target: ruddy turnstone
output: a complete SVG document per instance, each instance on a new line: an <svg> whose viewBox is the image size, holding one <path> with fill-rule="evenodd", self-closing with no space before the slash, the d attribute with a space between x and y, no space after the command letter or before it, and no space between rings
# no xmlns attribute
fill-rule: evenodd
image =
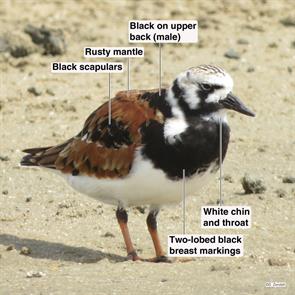
<svg viewBox="0 0 295 295"><path fill-rule="evenodd" d="M111 101L111 121L108 120L108 103L103 104L88 117L81 132L63 143L55 146L27 149L23 151L29 155L24 156L21 162L22 166L38 166L53 169L59 172L74 189L100 201L117 206L116 216L126 245L128 257L134 260L140 260L132 243L127 225L128 218L126 207L150 204L150 209L146 222L155 247L156 257L153 261L165 261L165 255L158 236L156 218L161 205L180 202L183 172L185 171L187 194L193 194L204 185L206 179L213 175L218 170L219 156L219 122L222 121L222 160L224 159L229 141L230 131L226 117L226 110L230 109L249 116L255 116L237 97L232 94L233 81L229 74L217 66L203 65L191 68L179 74L168 89L157 90L143 90L119 91Z"/></svg>

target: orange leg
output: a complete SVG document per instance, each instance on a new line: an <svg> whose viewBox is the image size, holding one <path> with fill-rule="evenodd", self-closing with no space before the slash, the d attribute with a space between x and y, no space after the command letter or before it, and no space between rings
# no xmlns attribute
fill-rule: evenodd
<svg viewBox="0 0 295 295"><path fill-rule="evenodd" d="M122 233L126 247L127 253L127 257L133 261L140 260L135 250L130 236L129 231L127 224L128 220L128 215L125 209L120 207L117 208L116 215L117 219Z"/></svg>
<svg viewBox="0 0 295 295"><path fill-rule="evenodd" d="M161 246L161 245L157 229L157 222L156 218L159 211L157 210L153 210L148 213L147 220L146 220L149 232L153 241L154 246L156 254L156 257L149 260L149 261L154 262L171 262L165 255L165 254Z"/></svg>

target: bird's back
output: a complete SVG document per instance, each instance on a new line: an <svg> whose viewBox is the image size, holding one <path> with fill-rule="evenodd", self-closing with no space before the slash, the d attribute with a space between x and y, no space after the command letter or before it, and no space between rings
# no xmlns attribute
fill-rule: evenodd
<svg viewBox="0 0 295 295"><path fill-rule="evenodd" d="M114 178L126 176L129 172L133 163L135 150L141 145L141 134L140 127L151 120L163 123L165 115L165 103L163 97L158 95L158 90L138 90L118 92L111 102L111 121L109 125L109 107L107 102L102 105L91 114L84 123L84 126L80 133L61 144L55 146L27 149L23 151L28 154L21 159L21 165L26 166L37 166L55 169L67 174L77 175L82 174L95 176L99 178ZM162 95L166 92L163 88Z"/></svg>

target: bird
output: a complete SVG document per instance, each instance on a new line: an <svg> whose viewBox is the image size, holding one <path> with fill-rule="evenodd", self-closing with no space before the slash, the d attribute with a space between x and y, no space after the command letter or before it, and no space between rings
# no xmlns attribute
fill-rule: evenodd
<svg viewBox="0 0 295 295"><path fill-rule="evenodd" d="M181 192L183 176L186 182L186 193L190 195L195 193L206 184L209 179L214 177L219 168L220 156L220 124L222 124L222 162L225 157L230 137L230 129L227 119L227 111L232 110L248 116L256 116L233 92L233 80L229 74L219 66L209 65L201 65L189 68L177 75L169 87L149 90L121 90L110 101L112 113L107 102L98 107L86 120L82 129L78 134L58 145L25 149L26 154L21 161L21 166L36 166L50 169L61 175L72 188L101 202L116 206L116 216L126 246L127 258L134 261L139 260L157 262L167 262L169 259L162 248L158 232L157 217L161 208L166 205L180 203L182 198ZM149 205L146 222L155 250L155 257L147 260L139 257L132 242L128 226L128 207Z"/></svg>

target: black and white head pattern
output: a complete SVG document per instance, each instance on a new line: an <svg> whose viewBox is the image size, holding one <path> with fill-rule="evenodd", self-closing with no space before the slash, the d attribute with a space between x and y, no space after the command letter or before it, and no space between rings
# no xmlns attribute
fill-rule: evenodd
<svg viewBox="0 0 295 295"><path fill-rule="evenodd" d="M170 104L176 108L180 108L185 115L209 115L220 110L220 105L218 102L223 99L232 91L233 85L233 81L229 74L222 69L216 66L206 65L202 65L197 67L193 67L179 74L173 83L169 91L167 98Z"/></svg>

